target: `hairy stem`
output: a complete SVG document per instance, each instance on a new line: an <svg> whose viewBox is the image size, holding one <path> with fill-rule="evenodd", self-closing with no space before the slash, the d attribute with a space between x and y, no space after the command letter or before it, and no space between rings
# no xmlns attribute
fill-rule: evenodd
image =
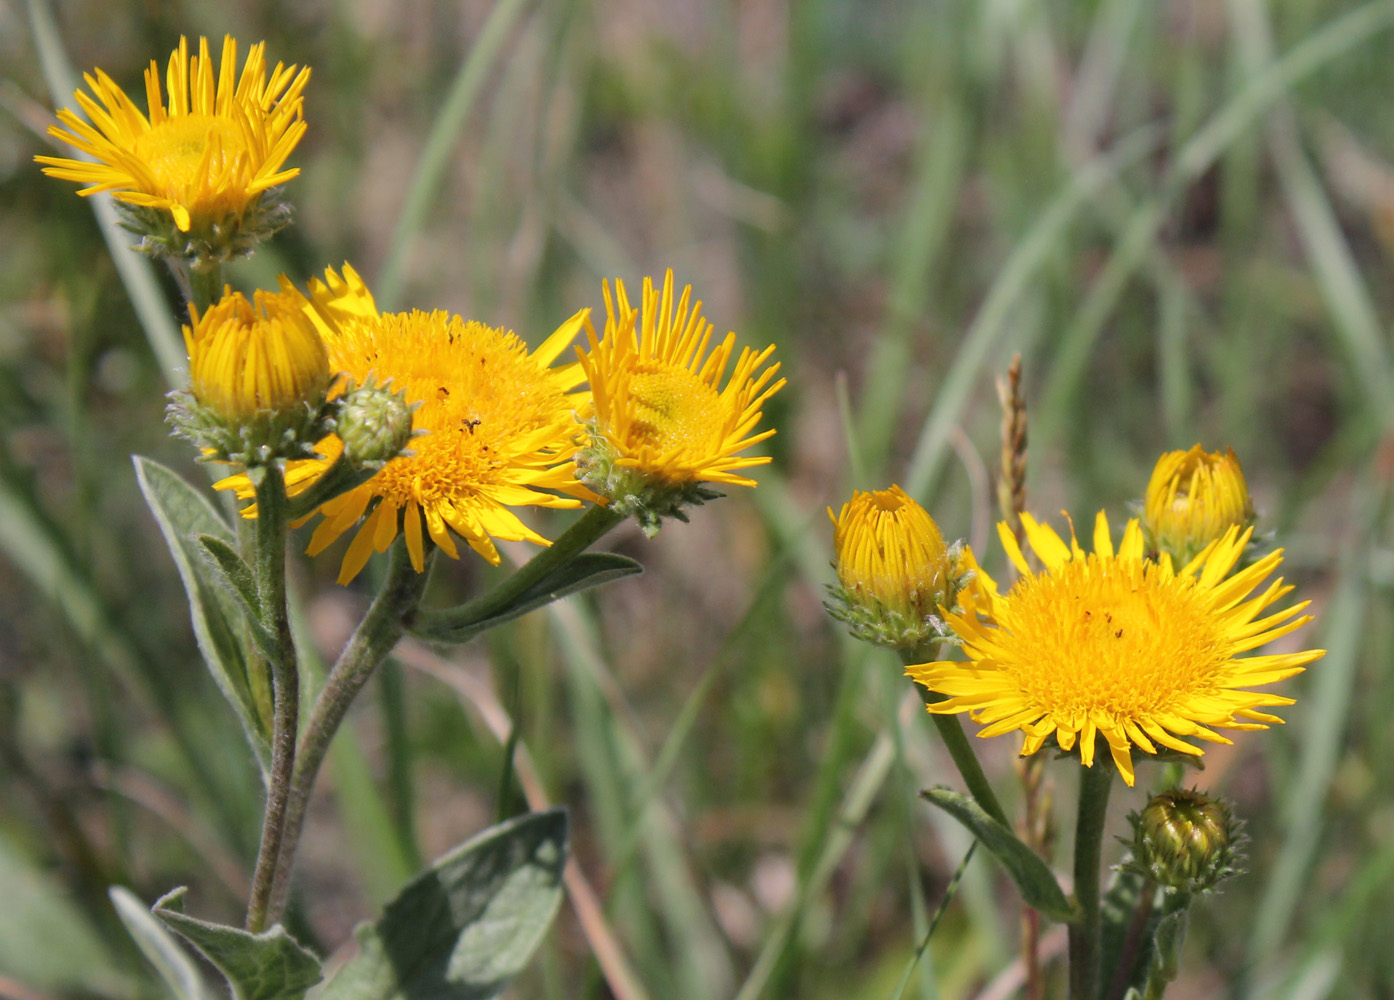
<svg viewBox="0 0 1394 1000"><path fill-rule="evenodd" d="M1114 769L1106 758L1090 767L1080 767L1081 779L1075 840L1074 865L1075 898L1079 914L1078 920L1069 926L1068 936L1070 1000L1095 1000L1099 975L1101 916L1100 872L1104 829Z"/></svg>
<svg viewBox="0 0 1394 1000"><path fill-rule="evenodd" d="M624 520L624 515L615 512L612 507L594 505L547 548L543 550L496 587L475 599L450 609L421 611L413 625L413 633L441 641L449 641L446 635L452 627L471 625L489 619L513 606L521 597Z"/></svg>
<svg viewBox="0 0 1394 1000"><path fill-rule="evenodd" d="M273 464L255 471L258 509L254 546L254 569L261 622L274 641L274 654L270 659L273 701L272 759L263 825L246 918L246 928L256 934L265 928L275 875L281 852L289 794L295 762L299 704L298 669L287 609L285 574L287 525L285 485L281 469Z"/></svg>
<svg viewBox="0 0 1394 1000"><path fill-rule="evenodd" d="M399 538L390 550L387 579L326 679L325 685L314 704L296 755L294 771L290 781L284 832L271 895L270 913L273 918L283 910L291 870L311 793L331 742L355 697L391 651L413 617L425 590L433 549L428 553L425 571L418 573L412 566L403 539Z"/></svg>
<svg viewBox="0 0 1394 1000"><path fill-rule="evenodd" d="M967 787L977 804L994 819L1010 829L1011 825L990 784L957 715L947 715L931 713L931 718ZM944 701L946 697L916 682L915 686L927 706Z"/></svg>

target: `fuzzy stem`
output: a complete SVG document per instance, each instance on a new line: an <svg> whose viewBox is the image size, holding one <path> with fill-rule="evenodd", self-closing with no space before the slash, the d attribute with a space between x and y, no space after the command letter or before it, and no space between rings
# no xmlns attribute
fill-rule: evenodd
<svg viewBox="0 0 1394 1000"><path fill-rule="evenodd" d="M960 774L977 804L994 819L1010 829L1011 825L984 772L976 753L966 735L958 716L930 713L931 718ZM927 706L947 700L944 695L930 690L922 684L915 682L915 686Z"/></svg>
<svg viewBox="0 0 1394 1000"><path fill-rule="evenodd" d="M1109 761L1096 761L1093 767L1082 767L1075 840L1074 873L1075 898L1079 916L1069 927L1068 937L1070 1000L1095 1000L1099 975L1101 916L1100 874L1104 829L1114 770Z"/></svg>
<svg viewBox="0 0 1394 1000"><path fill-rule="evenodd" d="M220 263L204 268L198 268L182 264L175 268L177 274L182 274L188 286L184 289L189 306L202 314L223 295L224 287L223 270Z"/></svg>
<svg viewBox="0 0 1394 1000"><path fill-rule="evenodd" d="M492 590L471 601L450 609L421 611L413 624L413 632L440 641L448 641L444 634L454 627L471 625L495 616L513 606L523 595L624 520L625 516L609 506L594 505L549 546Z"/></svg>
<svg viewBox="0 0 1394 1000"><path fill-rule="evenodd" d="M387 579L327 677L324 688L314 702L298 751L290 786L284 834L272 889L270 912L274 919L284 907L290 874L311 792L334 736L356 696L391 651L413 618L425 590L433 548L421 573L413 568L403 540L399 538L390 551Z"/></svg>
<svg viewBox="0 0 1394 1000"><path fill-rule="evenodd" d="M255 934L264 929L285 828L286 811L295 761L299 695L296 656L287 610L285 572L287 526L285 485L281 469L274 464L262 467L256 480L258 515L255 528L254 567L260 619L276 645L269 664L273 690L272 758L262 832L246 917L246 928Z"/></svg>

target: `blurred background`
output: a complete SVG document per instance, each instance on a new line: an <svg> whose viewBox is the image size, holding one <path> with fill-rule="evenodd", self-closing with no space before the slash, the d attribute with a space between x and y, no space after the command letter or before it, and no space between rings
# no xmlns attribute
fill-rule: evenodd
<svg viewBox="0 0 1394 1000"><path fill-rule="evenodd" d="M1289 576L1319 617L1290 642L1330 653L1285 688L1288 725L1208 751L1196 784L1232 798L1250 833L1249 873L1195 910L1176 997L1394 997L1394 856L1391 488L1394 294L1394 3L1341 0L636 1L351 0L223 5L135 0L0 0L0 995L21 999L155 996L156 987L107 903L107 885L126 885L147 901L188 883L191 913L238 921L261 816L255 764L198 656L178 575L139 493L129 455L149 455L203 482L189 448L167 436L156 315L183 309L165 273L137 311L86 201L33 165L55 106L34 29L46 23L78 71L100 66L140 102L144 65L165 62L181 34L268 41L268 60L312 65L292 227L229 275L247 290L353 263L386 308L446 308L539 341L580 306L603 308L600 279L675 273L745 345L774 344L790 384L765 412L778 431L758 486L707 506L648 541L628 526L606 539L648 570L444 655L412 646L365 691L326 769L301 856L293 930L325 954L426 860L521 806L516 784L503 784L499 721L515 718L548 798L571 808L574 848L643 991L652 998L893 998L968 839L914 796L928 782L957 782L892 654L857 647L821 610L831 555L828 515L854 490L902 484L994 568L1003 558L990 536L1000 416L993 382L1020 351L1031 424L1027 508L1057 524L1105 508L1118 526L1161 452L1194 444L1236 450ZM978 857L913 974L906 996L1013 996L1019 915L1010 884ZM332 659L372 590L333 586L339 547L296 566L305 647ZM569 905L513 996L610 996ZM456 600L500 573L469 559L439 566L431 601ZM1076 782L1068 764L1047 768L1061 844L1067 846ZM1005 800L1020 798L1010 739L981 745ZM1143 764L1138 789L1115 791L1115 813L1140 808L1159 769Z"/></svg>

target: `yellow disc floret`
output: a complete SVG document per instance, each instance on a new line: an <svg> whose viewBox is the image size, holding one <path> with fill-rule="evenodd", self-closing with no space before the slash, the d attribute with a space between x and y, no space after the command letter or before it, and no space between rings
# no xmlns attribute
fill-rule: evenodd
<svg viewBox="0 0 1394 1000"><path fill-rule="evenodd" d="M1102 511L1096 521L1093 553L1085 553L1072 536L1068 546L1052 529L1022 515L1028 542L1047 568L1033 574L1010 530L999 524L1001 541L1022 577L1005 596L981 569L960 596L964 611L946 616L962 642L967 662L941 661L911 666L907 673L930 689L949 696L928 709L941 714L967 711L988 737L1020 730L1025 736L1022 754L1033 754L1051 737L1067 752L1077 745L1082 763L1092 767L1097 736L1103 737L1125 782L1133 785L1132 747L1154 755L1160 747L1198 757L1203 751L1182 737L1230 742L1214 729L1256 729L1281 720L1258 709L1293 703L1289 698L1245 689L1283 680L1325 654L1323 650L1245 657L1239 656L1303 625L1309 617L1296 617L1306 602L1261 617L1264 611L1293 589L1278 579L1255 598L1248 595L1281 564L1281 550L1230 576L1251 534L1234 528L1177 572L1164 552L1157 561L1146 559L1140 523L1130 520L1116 553Z"/></svg>

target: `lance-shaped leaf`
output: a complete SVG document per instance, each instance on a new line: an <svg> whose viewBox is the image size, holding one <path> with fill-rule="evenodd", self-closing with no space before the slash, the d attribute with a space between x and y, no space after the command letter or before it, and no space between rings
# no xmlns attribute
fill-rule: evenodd
<svg viewBox="0 0 1394 1000"><path fill-rule="evenodd" d="M125 888L114 886L109 889L109 896L118 916L141 951L153 966L176 1000L208 1000L208 995L202 978L192 960L176 940L152 915L141 900Z"/></svg>
<svg viewBox="0 0 1394 1000"><path fill-rule="evenodd" d="M254 643L268 661L282 654L261 618L255 580L250 569L232 545L220 538L206 534L199 534L196 539L208 567L236 602L243 615L242 621Z"/></svg>
<svg viewBox="0 0 1394 1000"><path fill-rule="evenodd" d="M268 719L260 711L249 680L250 664L237 632L242 620L239 607L209 564L197 536L209 536L235 547L234 533L205 497L176 473L151 459L133 456L139 485L158 523L175 562L188 597L196 640L216 683L237 714L253 750L265 772L270 766L270 735Z"/></svg>
<svg viewBox="0 0 1394 1000"><path fill-rule="evenodd" d="M156 902L151 912L167 927L177 932L202 953L227 979L236 1000L300 1000L322 977L321 964L315 956L292 939L281 924L256 935L239 928L196 919L183 913L183 898L187 891L184 887L173 890Z"/></svg>
<svg viewBox="0 0 1394 1000"><path fill-rule="evenodd" d="M357 928L358 951L329 982L315 992L313 1000L487 1000L498 995L529 960L554 917L561 900L563 870L566 859L567 824L564 810L525 815L491 828L445 855L401 892L376 923Z"/></svg>
<svg viewBox="0 0 1394 1000"><path fill-rule="evenodd" d="M1046 863L1007 827L990 816L970 797L941 786L936 786L921 792L922 797L949 813L963 825L1003 864L1028 905L1057 920L1070 921L1075 917L1074 911Z"/></svg>
<svg viewBox="0 0 1394 1000"><path fill-rule="evenodd" d="M487 594L481 599L455 608L419 612L410 630L417 637L436 642L463 643L483 632L569 595L607 582L643 572L641 564L630 558L612 553L582 553L568 560L503 608L493 607Z"/></svg>

